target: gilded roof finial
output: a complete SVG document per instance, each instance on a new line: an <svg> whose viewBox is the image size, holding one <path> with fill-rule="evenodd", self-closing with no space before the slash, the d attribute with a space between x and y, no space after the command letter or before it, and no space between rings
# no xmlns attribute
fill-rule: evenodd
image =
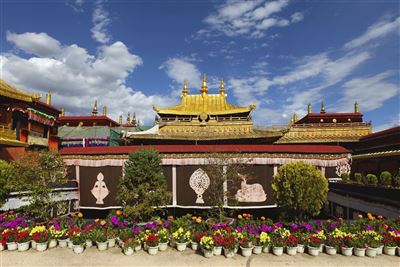
<svg viewBox="0 0 400 267"><path fill-rule="evenodd" d="M310 102L308 105L308 114L311 114L312 112L312 107Z"/></svg>
<svg viewBox="0 0 400 267"><path fill-rule="evenodd" d="M322 99L321 105L321 109L320 113L325 113L325 107L324 102Z"/></svg>
<svg viewBox="0 0 400 267"><path fill-rule="evenodd" d="M222 79L220 83L220 93L221 95L225 95L225 93L224 80Z"/></svg>
<svg viewBox="0 0 400 267"><path fill-rule="evenodd" d="M61 112L60 116L63 116L61 117L65 116L65 108L63 107L61 107Z"/></svg>
<svg viewBox="0 0 400 267"><path fill-rule="evenodd" d="M137 122L136 119L136 114L134 111L133 116L131 122L132 126L135 127L136 127Z"/></svg>
<svg viewBox="0 0 400 267"><path fill-rule="evenodd" d="M355 101L354 106L354 111L355 113L359 113L359 105L357 101Z"/></svg>
<svg viewBox="0 0 400 267"><path fill-rule="evenodd" d="M201 89L201 93L203 94L206 94L208 91L207 81L206 79L206 75L204 72L203 77Z"/></svg>
<svg viewBox="0 0 400 267"><path fill-rule="evenodd" d="M121 114L119 117L119 124L122 125L123 123L123 117Z"/></svg>
<svg viewBox="0 0 400 267"><path fill-rule="evenodd" d="M97 105L97 100L95 100L94 105L92 110L92 114L93 116L97 116L98 112Z"/></svg>
<svg viewBox="0 0 400 267"><path fill-rule="evenodd" d="M46 104L51 105L51 93L49 90L48 93L46 95Z"/></svg>
<svg viewBox="0 0 400 267"><path fill-rule="evenodd" d="M102 111L102 116L107 116L107 107L105 106L103 106Z"/></svg>
<svg viewBox="0 0 400 267"><path fill-rule="evenodd" d="M130 118L130 113L128 112L127 116L127 120L126 120L128 125L129 125L131 121Z"/></svg>
<svg viewBox="0 0 400 267"><path fill-rule="evenodd" d="M188 89L187 81L185 79L184 82L182 93L183 96L186 96L188 93L189 92Z"/></svg>

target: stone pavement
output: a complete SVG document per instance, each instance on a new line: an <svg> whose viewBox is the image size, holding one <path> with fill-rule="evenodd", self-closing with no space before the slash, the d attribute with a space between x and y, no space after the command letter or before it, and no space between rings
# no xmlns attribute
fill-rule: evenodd
<svg viewBox="0 0 400 267"><path fill-rule="evenodd" d="M316 257L305 254L276 256L269 254L253 255L247 259L238 254L233 257L235 258L228 259L223 256L215 256L210 259L205 258L199 253L188 249L183 252L179 252L171 248L164 252L160 252L155 256L151 256L142 250L130 256L126 256L117 248L111 248L106 251L99 251L94 247L86 249L82 254L75 254L72 250L65 248L56 248L48 250L44 252L38 252L31 249L27 252L7 251L0 252L0 266L107 266L208 266L244 266L248 267L253 266L339 266L383 266L388 267L393 266L400 267L400 257L382 255L375 258L350 256L352 257L347 257L340 255L331 256L326 254L321 254Z"/></svg>

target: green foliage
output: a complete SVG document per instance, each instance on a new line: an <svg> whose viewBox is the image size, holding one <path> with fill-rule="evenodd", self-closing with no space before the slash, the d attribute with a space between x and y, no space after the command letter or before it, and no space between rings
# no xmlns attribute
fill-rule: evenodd
<svg viewBox="0 0 400 267"><path fill-rule="evenodd" d="M15 176L14 173L14 169L12 165L2 160L0 160L0 207L5 204L6 201L11 190L12 190L11 183Z"/></svg>
<svg viewBox="0 0 400 267"><path fill-rule="evenodd" d="M142 149L129 154L129 158L125 164L124 174L121 178L118 188L117 199L122 205L125 214L134 220L145 221L158 214L162 211L162 207L168 204L171 198L171 194L167 190L166 179L165 179L161 165L161 158L157 150L151 149Z"/></svg>
<svg viewBox="0 0 400 267"><path fill-rule="evenodd" d="M341 175L342 181L347 182L349 182L349 178L350 178L348 173L342 173Z"/></svg>
<svg viewBox="0 0 400 267"><path fill-rule="evenodd" d="M388 187L390 187L392 183L392 177L391 173L387 171L383 171L380 175L380 185Z"/></svg>
<svg viewBox="0 0 400 267"><path fill-rule="evenodd" d="M279 168L277 173L274 177L272 187L275 194L277 203L284 211L287 216L292 219L303 219L309 216L315 216L319 214L324 204L327 200L328 186L328 182L319 169L310 164L302 162L292 162L284 165Z"/></svg>
<svg viewBox="0 0 400 267"><path fill-rule="evenodd" d="M376 175L372 174L369 174L365 176L364 183L367 184L373 185L377 185L378 181L378 179Z"/></svg>
<svg viewBox="0 0 400 267"><path fill-rule="evenodd" d="M361 183L363 179L363 175L360 173L355 173L354 176L354 181L357 183Z"/></svg>
<svg viewBox="0 0 400 267"><path fill-rule="evenodd" d="M49 152L30 152L18 160L12 163L17 179L14 179L12 186L15 190L20 192L23 191L25 192L30 205L21 208L33 216L33 217L43 221L50 218L51 210L53 209L60 208L61 202L55 202L52 197L57 197L58 193L53 192L53 188L62 184L65 182L66 167L60 155Z"/></svg>
<svg viewBox="0 0 400 267"><path fill-rule="evenodd" d="M400 187L400 173L398 174L392 178L392 183L393 187Z"/></svg>

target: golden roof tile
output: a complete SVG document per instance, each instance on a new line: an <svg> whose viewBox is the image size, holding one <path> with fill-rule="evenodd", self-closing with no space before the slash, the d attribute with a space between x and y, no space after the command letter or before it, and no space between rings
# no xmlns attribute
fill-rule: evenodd
<svg viewBox="0 0 400 267"><path fill-rule="evenodd" d="M33 99L37 98L37 96L33 94L28 93L13 86L4 81L5 80L0 79L0 95L3 96L10 98L27 102L32 102L32 98Z"/></svg>

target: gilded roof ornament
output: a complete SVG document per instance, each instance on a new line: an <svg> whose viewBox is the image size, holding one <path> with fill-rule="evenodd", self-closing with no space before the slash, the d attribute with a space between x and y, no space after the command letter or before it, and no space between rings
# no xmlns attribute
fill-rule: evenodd
<svg viewBox="0 0 400 267"><path fill-rule="evenodd" d="M354 111L355 113L359 113L359 105L357 101L354 103Z"/></svg>
<svg viewBox="0 0 400 267"><path fill-rule="evenodd" d="M187 82L185 79L184 82L182 93L182 96L186 96L189 92Z"/></svg>
<svg viewBox="0 0 400 267"><path fill-rule="evenodd" d="M102 116L107 116L107 107L105 106L103 106L102 111Z"/></svg>
<svg viewBox="0 0 400 267"><path fill-rule="evenodd" d="M308 114L311 114L312 112L312 107L310 102L308 105Z"/></svg>
<svg viewBox="0 0 400 267"><path fill-rule="evenodd" d="M46 94L46 104L51 105L51 91L47 91L49 92Z"/></svg>
<svg viewBox="0 0 400 267"><path fill-rule="evenodd" d="M203 77L201 89L201 93L203 94L206 94L208 91L207 81L206 79L206 75L204 72Z"/></svg>
<svg viewBox="0 0 400 267"><path fill-rule="evenodd" d="M92 114L93 116L97 116L98 114L97 104L97 100L95 100L94 105L92 110Z"/></svg>
<svg viewBox="0 0 400 267"><path fill-rule="evenodd" d="M65 116L65 108L63 107L61 107L61 112L60 116L63 116L61 117Z"/></svg>
<svg viewBox="0 0 400 267"><path fill-rule="evenodd" d="M221 95L225 95L225 93L224 80L222 79L220 83L220 91L219 91Z"/></svg>
<svg viewBox="0 0 400 267"><path fill-rule="evenodd" d="M119 124L122 125L123 123L123 118L121 114L119 117Z"/></svg>
<svg viewBox="0 0 400 267"><path fill-rule="evenodd" d="M321 109L320 113L325 113L325 108L324 101L322 101L321 104Z"/></svg>
<svg viewBox="0 0 400 267"><path fill-rule="evenodd" d="M128 112L126 121L128 125L129 124L131 123L130 116L130 112Z"/></svg>

